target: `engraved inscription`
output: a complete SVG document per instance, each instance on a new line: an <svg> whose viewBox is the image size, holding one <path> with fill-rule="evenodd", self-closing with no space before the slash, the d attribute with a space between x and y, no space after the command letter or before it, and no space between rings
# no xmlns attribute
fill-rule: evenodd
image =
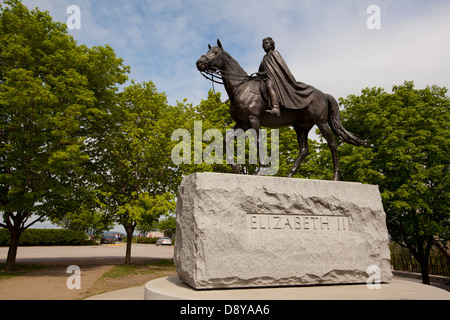
<svg viewBox="0 0 450 320"><path fill-rule="evenodd" d="M259 230L294 230L317 231L348 231L349 225L348 216L329 216L282 214L277 215L275 214L248 214L248 224L250 229Z"/></svg>

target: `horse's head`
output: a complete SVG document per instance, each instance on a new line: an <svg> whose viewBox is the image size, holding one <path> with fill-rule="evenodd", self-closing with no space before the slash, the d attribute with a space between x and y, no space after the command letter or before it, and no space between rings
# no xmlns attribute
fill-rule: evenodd
<svg viewBox="0 0 450 320"><path fill-rule="evenodd" d="M200 59L196 62L197 68L200 72L207 71L212 71L223 70L223 57L224 51L221 44L219 40L217 40L217 46L213 47L210 45L208 45L209 49L206 54L202 55Z"/></svg>

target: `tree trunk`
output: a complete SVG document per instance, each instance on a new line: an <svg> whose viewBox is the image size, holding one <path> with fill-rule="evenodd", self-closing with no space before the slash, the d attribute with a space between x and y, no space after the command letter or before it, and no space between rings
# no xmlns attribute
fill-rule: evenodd
<svg viewBox="0 0 450 320"><path fill-rule="evenodd" d="M133 233L135 229L136 225L134 224L130 225L123 225L125 229L127 234L127 238L126 251L125 260L124 264L127 265L131 264L131 249L133 238Z"/></svg>
<svg viewBox="0 0 450 320"><path fill-rule="evenodd" d="M423 284L430 285L430 279L429 274L428 261L430 254L431 246L433 242L433 238L430 236L427 240L422 242L418 240L417 243L417 250L415 258L419 262L421 270L422 282ZM423 245L425 245L425 249L424 247Z"/></svg>
<svg viewBox="0 0 450 320"><path fill-rule="evenodd" d="M415 259L419 263L421 271L422 281L423 285L424 284L430 285L430 279L429 274L428 261L430 254L431 246L433 242L433 238L430 236L426 239L417 239L415 248L410 244L412 243L407 243L406 246Z"/></svg>
<svg viewBox="0 0 450 320"><path fill-rule="evenodd" d="M429 275L428 260L425 256L423 260L422 258L419 262L421 269L422 283L428 285L430 285L430 279Z"/></svg>
<svg viewBox="0 0 450 320"><path fill-rule="evenodd" d="M127 230L127 239L126 248L125 263L126 265L131 264L131 254L132 236L133 232L128 232Z"/></svg>
<svg viewBox="0 0 450 320"><path fill-rule="evenodd" d="M16 263L17 250L18 248L19 240L22 230L14 228L10 229L8 229L10 233L10 242L5 268L6 271L15 271Z"/></svg>

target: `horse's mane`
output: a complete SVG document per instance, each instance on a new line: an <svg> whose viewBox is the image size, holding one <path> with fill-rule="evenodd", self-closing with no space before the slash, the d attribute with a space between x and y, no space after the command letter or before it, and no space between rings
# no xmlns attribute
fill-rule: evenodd
<svg viewBox="0 0 450 320"><path fill-rule="evenodd" d="M229 53L224 50L223 51L226 58L225 60L224 58L225 63L229 65L227 66L232 66L234 70L233 69L233 73L237 74L240 72L248 76L247 72L241 67L237 60L234 59Z"/></svg>

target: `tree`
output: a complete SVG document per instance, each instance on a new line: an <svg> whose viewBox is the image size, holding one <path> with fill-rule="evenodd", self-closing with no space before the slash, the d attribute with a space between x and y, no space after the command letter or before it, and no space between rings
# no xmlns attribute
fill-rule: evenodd
<svg viewBox="0 0 450 320"><path fill-rule="evenodd" d="M166 217L165 218L165 219L160 220L157 225L157 229L158 229L163 232L164 232L165 236L167 233L169 237L173 237L175 235L176 225L176 216L174 215L170 215Z"/></svg>
<svg viewBox="0 0 450 320"><path fill-rule="evenodd" d="M341 172L343 180L366 182L379 185L387 218L387 224L391 239L400 245L406 247L420 264L423 283L429 284L428 259L435 236L444 242L450 240L450 218L449 201L450 161L449 157L450 135L449 127L450 121L449 107L450 103L446 88L434 86L419 90L414 88L413 82L406 82L402 85L393 87L393 93L389 94L380 88L364 89L360 96L351 95L345 99L341 99L341 105L346 109L343 113L344 125L357 135L370 140L365 148L355 148L347 145L340 148Z"/></svg>
<svg viewBox="0 0 450 320"><path fill-rule="evenodd" d="M109 218L106 213L99 210L95 210L91 207L87 207L83 205L75 212L70 212L63 216L58 218L53 219L52 222L66 229L73 230L78 230L83 231L87 234L100 235L105 231L109 231L113 228L113 224Z"/></svg>
<svg viewBox="0 0 450 320"><path fill-rule="evenodd" d="M9 230L11 239L6 265L7 270L14 270L19 237L24 230L46 217L57 217L76 210L84 199L91 196L89 188L85 186L89 176L89 134L101 127L101 119L106 113L106 108L117 90L117 85L126 82L128 69L109 46L89 48L83 45L78 46L75 40L68 34L66 25L53 21L50 15L37 9L30 11L19 0L5 0L5 7L0 5L0 211L2 215L0 226Z"/></svg>
<svg viewBox="0 0 450 320"><path fill-rule="evenodd" d="M207 130L212 129L218 129L222 134L222 139L226 134L226 130L232 128L234 124L230 114L230 102L224 103L221 100L221 93L219 92L215 93L213 90L209 90L207 99L200 102L201 103L194 108L195 112L190 114L188 128L193 128L194 126L193 121L202 121L202 137ZM223 159L222 164L215 164L217 163L207 164L203 159L202 164L195 164L189 167L190 172L231 172L230 166L226 165L225 150L223 148ZM203 141L202 146L202 150L204 151L206 147L210 142ZM194 138L194 133L191 131L191 137Z"/></svg>
<svg viewBox="0 0 450 320"><path fill-rule="evenodd" d="M110 111L104 124L108 130L103 130L103 135L97 139L93 151L96 156L94 164L98 180L98 187L96 191L103 210L107 212L115 222L119 223L125 228L128 239L132 239L133 232L139 223L151 223L162 215L167 214L174 209L174 194L171 188L172 184L170 181L176 174L170 158L172 144L171 139L171 134L177 122L178 108L167 105L167 99L164 93L158 93L156 87L152 82L137 83L133 81L118 96L116 105ZM127 241L125 264L131 263L131 241Z"/></svg>

